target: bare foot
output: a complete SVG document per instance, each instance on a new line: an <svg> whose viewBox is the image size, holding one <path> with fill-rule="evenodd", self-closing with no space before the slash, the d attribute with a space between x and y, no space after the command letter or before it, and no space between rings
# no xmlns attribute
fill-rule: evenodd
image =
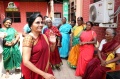
<svg viewBox="0 0 120 79"><path fill-rule="evenodd" d="M5 77L5 78L9 78L9 71L7 71Z"/></svg>
<svg viewBox="0 0 120 79"><path fill-rule="evenodd" d="M59 66L56 66L56 69L60 71L61 70Z"/></svg>

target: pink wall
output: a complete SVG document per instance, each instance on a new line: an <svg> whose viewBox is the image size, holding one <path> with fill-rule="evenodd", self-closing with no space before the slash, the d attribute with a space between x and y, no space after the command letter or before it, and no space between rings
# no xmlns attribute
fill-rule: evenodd
<svg viewBox="0 0 120 79"><path fill-rule="evenodd" d="M89 20L89 4L94 2L92 1L94 0L83 0L83 14L82 12L83 16L85 22ZM97 38L99 42L100 41L104 38L105 32L105 28L97 27L99 26L95 26L94 25L93 30L95 30L97 34ZM116 40L120 42L120 13L119 15L119 22L118 27L114 30L116 30L117 34L115 38ZM120 0L115 0L115 12L116 10L120 5Z"/></svg>
<svg viewBox="0 0 120 79"><path fill-rule="evenodd" d="M5 17L4 8L3 2L1 1L0 1L0 13L1 19L2 21Z"/></svg>
<svg viewBox="0 0 120 79"><path fill-rule="evenodd" d="M54 4L54 12L60 12L61 14L61 18L63 15L63 5L61 4Z"/></svg>
<svg viewBox="0 0 120 79"><path fill-rule="evenodd" d="M26 23L26 12L40 12L44 17L46 15L47 9L47 4L48 6L47 2L19 2L19 8L21 15L21 23L13 23L12 25L18 32L22 32L23 28ZM60 12L62 15L62 4L55 4L55 12ZM5 14L4 11L5 13L4 4L6 8L7 5L6 4L7 2L2 3L4 2L0 2L0 6L2 6L2 8L0 7L1 14L5 15ZM4 19L3 17L2 21Z"/></svg>
<svg viewBox="0 0 120 79"><path fill-rule="evenodd" d="M83 0L83 14L82 12L83 16L85 22L89 20L89 8L90 0Z"/></svg>
<svg viewBox="0 0 120 79"><path fill-rule="evenodd" d="M119 22L118 26L116 30L117 34L116 38L120 43L120 13L119 15L119 20L118 24ZM120 0L115 0L115 12L117 10L120 5Z"/></svg>

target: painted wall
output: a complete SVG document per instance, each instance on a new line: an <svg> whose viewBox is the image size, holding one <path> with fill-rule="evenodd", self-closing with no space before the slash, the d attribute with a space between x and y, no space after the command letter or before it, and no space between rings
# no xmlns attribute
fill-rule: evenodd
<svg viewBox="0 0 120 79"><path fill-rule="evenodd" d="M94 2L92 1L94 0L83 0L83 14L82 12L83 16L85 22L89 20L89 4ZM95 26L94 25L93 30L95 30L97 34L97 38L99 42L104 38L105 32L105 28L97 27L99 26ZM119 15L119 22L118 27L114 30L116 30L117 34L115 38L116 40L120 42L120 13ZM120 0L115 0L115 12L120 5Z"/></svg>
<svg viewBox="0 0 120 79"><path fill-rule="evenodd" d="M4 7L3 3L4 2L0 1L0 13L1 21L5 18Z"/></svg>
<svg viewBox="0 0 120 79"><path fill-rule="evenodd" d="M61 17L63 17L63 5L61 4L54 4L54 12L58 12L61 13Z"/></svg>
<svg viewBox="0 0 120 79"><path fill-rule="evenodd" d="M40 12L44 17L46 15L47 11L47 4L48 6L47 2L19 2L20 7L19 8L21 16L21 23L13 23L12 25L18 32L22 32L23 30L23 28L26 23L26 12ZM62 4L60 5L61 4L56 4L55 5L55 12L58 12L56 11L61 12L62 15ZM5 12L4 4L6 8L6 4L7 2L2 3L4 2L0 2L0 6L1 4L2 6L0 9L2 15L5 15L4 11ZM4 18L3 16L2 21ZM57 5L58 5L58 9L57 6Z"/></svg>

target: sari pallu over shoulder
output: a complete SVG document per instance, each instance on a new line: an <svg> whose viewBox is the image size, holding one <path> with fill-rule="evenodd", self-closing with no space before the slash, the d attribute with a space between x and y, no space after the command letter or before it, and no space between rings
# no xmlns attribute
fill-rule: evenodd
<svg viewBox="0 0 120 79"><path fill-rule="evenodd" d="M79 38L81 34L85 28L85 26L83 25L79 26L74 26L72 30L72 47L69 53L68 62L67 62L70 67L72 68L76 68L79 56L80 50L79 52L80 47L79 42L80 44L80 39Z"/></svg>
<svg viewBox="0 0 120 79"><path fill-rule="evenodd" d="M38 68L43 71L48 73L53 74L52 70L49 64L49 60L50 54L49 46L46 41L46 40L43 35L40 35L38 39L37 44L32 47L32 49L30 61ZM23 65L23 62L22 64L22 71L23 75L25 78L26 79L45 79L43 77L38 74L37 74L33 72ZM31 74L31 78L30 76Z"/></svg>
<svg viewBox="0 0 120 79"><path fill-rule="evenodd" d="M93 57L94 51L94 45L92 44L83 44L85 45L81 45L80 48L80 52L77 65L76 71L75 75L78 76L83 76L84 73L86 69L86 67L89 62ZM81 42L89 42L87 41L91 42L93 40L92 31L92 30L88 31L83 31L81 35L80 34L80 38ZM96 38L96 33L94 35Z"/></svg>
<svg viewBox="0 0 120 79"><path fill-rule="evenodd" d="M101 52L108 53L106 52L114 51L116 47L120 45L116 40L114 40L109 42L105 44L104 44Z"/></svg>
<svg viewBox="0 0 120 79"><path fill-rule="evenodd" d="M110 67L108 67L100 66L101 62L98 58L95 58L93 59L88 63L85 73L83 77L83 79L102 79L104 73L105 75L106 71L110 70ZM109 56L111 52L112 54L113 52L116 48L117 47L120 45L116 40L112 40L112 41L105 43L102 48L101 55L103 59L107 61L107 59L108 61L107 56Z"/></svg>
<svg viewBox="0 0 120 79"><path fill-rule="evenodd" d="M61 36L61 34L57 27L53 26L49 29L50 28L45 28L44 33L45 35L45 32L48 37L49 35L50 30L52 30L53 34L54 32L56 36ZM47 30L47 34L46 32Z"/></svg>
<svg viewBox="0 0 120 79"><path fill-rule="evenodd" d="M58 43L62 43L58 40L60 39L56 39L56 45L54 51L51 51L50 56L50 63L52 67L52 68L56 68L61 66L62 65L62 61L59 54L58 47L60 44L58 46ZM52 33L57 37L61 37L61 34L57 28L58 27L52 26L52 27L48 29L48 27L45 32L44 32L48 39L51 46L53 43L49 41L51 40L49 39L50 37L51 32Z"/></svg>
<svg viewBox="0 0 120 79"><path fill-rule="evenodd" d="M85 29L86 27L83 25L79 26L75 26L72 30L73 33L76 33L76 34L73 35L72 44L74 46L80 43L80 39L79 38L81 34ZM77 33L77 32L78 32L79 33Z"/></svg>
<svg viewBox="0 0 120 79"><path fill-rule="evenodd" d="M70 24L64 24L60 26L59 30L62 36L61 48L60 46L59 49L60 57L64 58L68 57L70 46L69 47L70 43L70 34L69 33L72 27ZM64 51L63 52L63 50L64 50Z"/></svg>
<svg viewBox="0 0 120 79"><path fill-rule="evenodd" d="M3 50L5 51L2 52L3 56L4 64L4 68L7 70L13 70L11 69L20 67L21 59L21 55L17 42L15 45L11 46L7 46L3 44ZM14 28L10 27L6 29L1 28L0 31L1 32L5 32L6 33L6 37L4 38L5 42L13 42L11 41L15 40L15 36L18 34L16 30Z"/></svg>
<svg viewBox="0 0 120 79"><path fill-rule="evenodd" d="M115 54L114 51L115 53L115 48L120 45L116 40L115 40L112 41L107 43L103 45L102 53L101 54L103 59L107 61L111 60L115 58ZM115 68L115 63L111 63L107 65L106 66L106 67L111 68L113 71Z"/></svg>

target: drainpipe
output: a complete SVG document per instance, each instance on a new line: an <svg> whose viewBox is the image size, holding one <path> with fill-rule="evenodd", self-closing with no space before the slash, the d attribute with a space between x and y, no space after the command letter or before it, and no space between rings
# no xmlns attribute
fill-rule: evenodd
<svg viewBox="0 0 120 79"><path fill-rule="evenodd" d="M50 19L51 17L53 22L54 18L54 1L52 0L50 0L50 5L51 9L50 14Z"/></svg>
<svg viewBox="0 0 120 79"><path fill-rule="evenodd" d="M77 17L81 16L82 18L83 14L82 16L83 8L83 0L76 0L76 19L77 21Z"/></svg>

